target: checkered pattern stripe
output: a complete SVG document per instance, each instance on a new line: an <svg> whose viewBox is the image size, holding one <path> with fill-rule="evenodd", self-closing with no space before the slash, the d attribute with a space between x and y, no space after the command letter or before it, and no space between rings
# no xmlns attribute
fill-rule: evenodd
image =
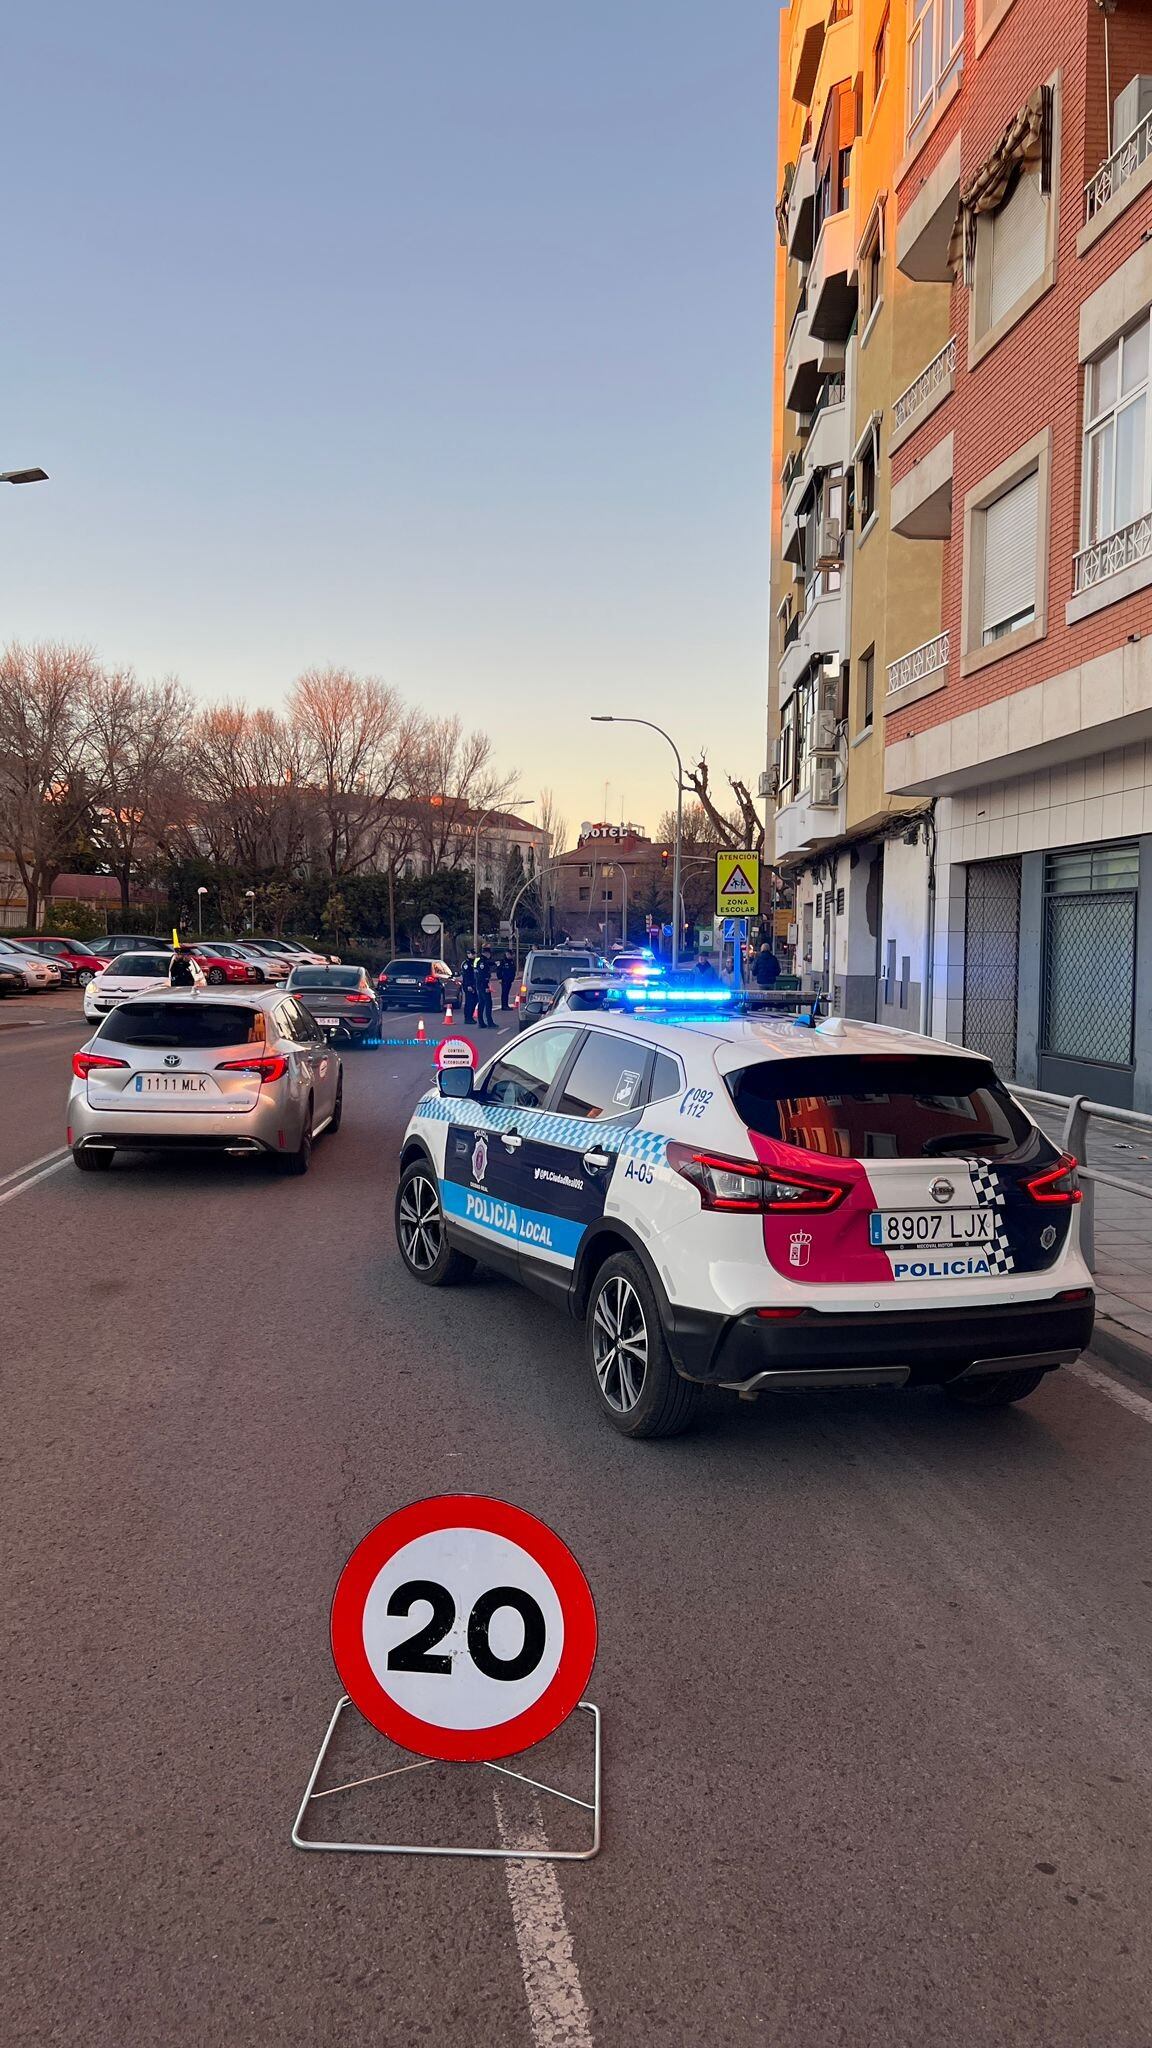
<svg viewBox="0 0 1152 2048"><path fill-rule="evenodd" d="M418 1118L498 1132L514 1125L521 1136L580 1152L595 1149L629 1156L651 1164L663 1163L667 1149L667 1139L658 1133L641 1129L632 1129L598 1119L564 1117L553 1113L481 1104L467 1098L446 1098L431 1092L418 1102L415 1113Z"/></svg>
<svg viewBox="0 0 1152 2048"><path fill-rule="evenodd" d="M973 1189L979 1207L992 1207L1001 1213L1006 1203L1000 1177L986 1162L968 1162ZM991 1273L1006 1274L1015 1271L1015 1261L1005 1227L1002 1214L996 1214L994 1239L984 1250Z"/></svg>

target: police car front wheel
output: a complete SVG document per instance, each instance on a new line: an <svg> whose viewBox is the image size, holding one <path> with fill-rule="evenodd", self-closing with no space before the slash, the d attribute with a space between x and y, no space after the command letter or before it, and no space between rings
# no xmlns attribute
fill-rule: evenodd
<svg viewBox="0 0 1152 2048"><path fill-rule="evenodd" d="M639 1261L626 1252L612 1255L599 1270L592 1285L587 1312L587 1342L598 1399L607 1419L623 1434L636 1438L664 1437L681 1433L694 1422L700 1402L701 1387L680 1377L674 1368L651 1287Z"/></svg>
<svg viewBox="0 0 1152 2048"><path fill-rule="evenodd" d="M396 1194L395 1225L398 1246L409 1273L422 1284L435 1287L454 1285L468 1278L475 1269L475 1261L451 1247L448 1241L437 1181L431 1166L420 1160L410 1163L401 1176Z"/></svg>

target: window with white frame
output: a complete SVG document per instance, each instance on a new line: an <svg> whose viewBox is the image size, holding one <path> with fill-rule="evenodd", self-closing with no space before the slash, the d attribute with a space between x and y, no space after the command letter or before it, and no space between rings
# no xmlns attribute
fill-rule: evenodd
<svg viewBox="0 0 1152 2048"><path fill-rule="evenodd" d="M861 241L859 255L860 301L860 320L862 328L866 330L883 297L884 259L884 200L882 196L874 207Z"/></svg>
<svg viewBox="0 0 1152 2048"><path fill-rule="evenodd" d="M1121 531L1152 510L1152 463L1149 446L1150 414L1148 399L1149 355L1149 319L1146 313L1139 324L1118 339L1108 350L1088 365L1086 377L1084 451L1082 494L1082 545L1086 547Z"/></svg>
<svg viewBox="0 0 1152 2048"><path fill-rule="evenodd" d="M980 542L982 557L981 645L988 646L1036 620L1038 569L1039 473L1034 468L985 507L980 516Z"/></svg>
<svg viewBox="0 0 1152 2048"><path fill-rule="evenodd" d="M910 140L928 115L960 63L964 27L964 0L911 0L908 19L908 132Z"/></svg>

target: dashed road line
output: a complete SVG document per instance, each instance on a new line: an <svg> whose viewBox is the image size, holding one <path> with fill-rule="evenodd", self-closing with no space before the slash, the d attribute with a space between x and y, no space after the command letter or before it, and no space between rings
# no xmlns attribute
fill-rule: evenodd
<svg viewBox="0 0 1152 2048"><path fill-rule="evenodd" d="M545 1862L508 1862L504 1865L535 2048L592 2048L592 2033L555 1866ZM507 1817L498 1786L492 1789L503 1847L538 1850L547 1846L538 1802L533 1800L528 1828L515 1827Z"/></svg>

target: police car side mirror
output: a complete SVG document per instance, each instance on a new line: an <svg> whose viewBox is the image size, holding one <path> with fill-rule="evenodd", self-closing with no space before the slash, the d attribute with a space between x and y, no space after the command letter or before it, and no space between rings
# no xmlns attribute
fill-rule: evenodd
<svg viewBox="0 0 1152 2048"><path fill-rule="evenodd" d="M471 1068L462 1067L441 1069L438 1076L439 1093L444 1097L467 1098L474 1094L474 1074Z"/></svg>

